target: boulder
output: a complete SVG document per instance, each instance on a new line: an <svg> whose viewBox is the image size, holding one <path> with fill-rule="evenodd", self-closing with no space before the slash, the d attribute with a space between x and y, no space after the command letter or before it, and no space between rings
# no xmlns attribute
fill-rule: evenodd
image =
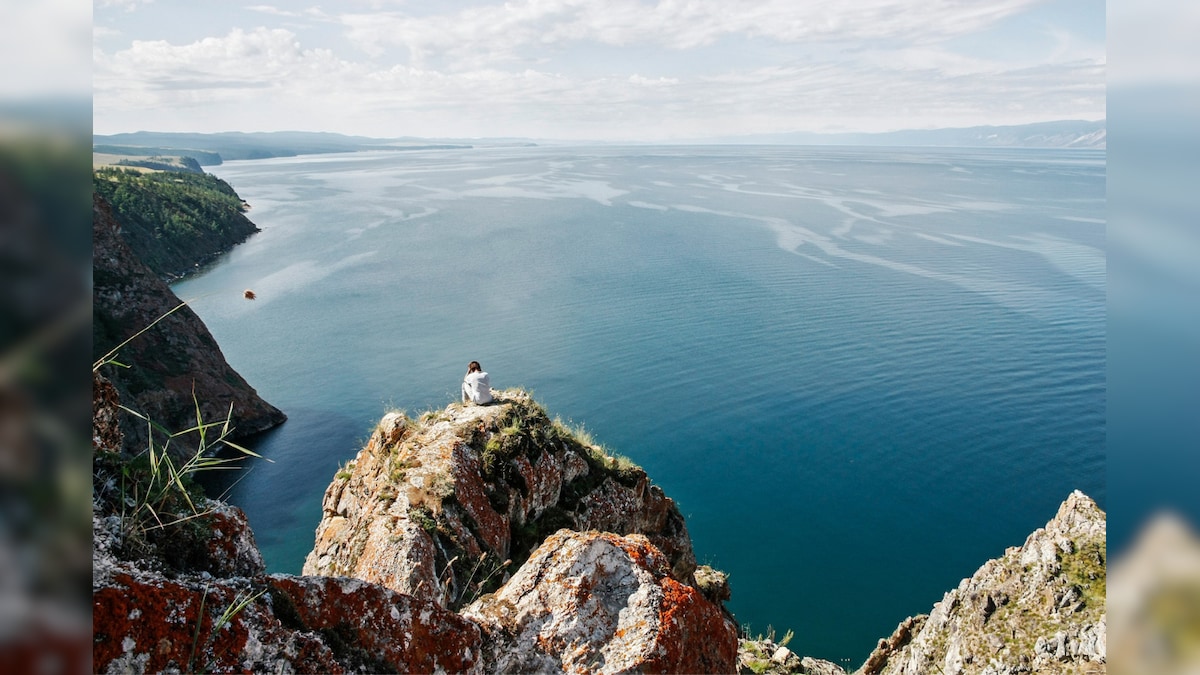
<svg viewBox="0 0 1200 675"><path fill-rule="evenodd" d="M479 629L474 624L431 603L357 580L280 575L239 578L188 576L170 578L123 562L107 569L93 585L93 670L100 673L151 672L481 672Z"/></svg>
<svg viewBox="0 0 1200 675"><path fill-rule="evenodd" d="M475 601L462 612L481 626L484 639L483 656L490 672L507 673L548 672L653 672L728 673L737 669L737 626L726 618L721 608L707 600L698 590L672 577L668 559L644 536L562 530L547 539L511 579L498 590Z"/></svg>

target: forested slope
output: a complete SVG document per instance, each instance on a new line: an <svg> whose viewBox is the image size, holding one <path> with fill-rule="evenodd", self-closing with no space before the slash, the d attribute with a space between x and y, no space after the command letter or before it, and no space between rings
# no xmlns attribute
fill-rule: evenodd
<svg viewBox="0 0 1200 675"><path fill-rule="evenodd" d="M211 260L260 230L243 214L247 207L229 184L211 174L176 171L141 172L136 170L105 167L94 171L94 191L108 203L121 227L121 234L138 258L159 276L170 279L182 276Z"/></svg>

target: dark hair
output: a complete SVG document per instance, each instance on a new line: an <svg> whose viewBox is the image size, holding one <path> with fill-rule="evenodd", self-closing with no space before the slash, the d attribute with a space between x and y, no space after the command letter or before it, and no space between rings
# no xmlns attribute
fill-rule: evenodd
<svg viewBox="0 0 1200 675"><path fill-rule="evenodd" d="M482 371L482 367L478 361L471 361L468 366L468 374L478 371Z"/></svg>

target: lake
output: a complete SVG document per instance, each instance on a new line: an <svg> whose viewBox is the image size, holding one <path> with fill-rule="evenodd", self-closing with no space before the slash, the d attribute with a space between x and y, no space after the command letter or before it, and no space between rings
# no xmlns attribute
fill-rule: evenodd
<svg viewBox="0 0 1200 675"><path fill-rule="evenodd" d="M264 397L290 415L287 424L255 440L255 448L274 462L253 461L228 489L228 499L246 510L271 572L298 573L312 545L323 493L339 466L355 455L382 414L395 407L416 414L454 401L468 360L480 360L496 387L525 386L555 415L585 426L599 442L641 465L684 512L699 560L730 573L733 613L753 633L794 631L793 650L854 668L903 618L928 611L945 591L1045 523L1074 488L1105 504L1106 374L1106 160L1104 151L750 146L578 147L563 146L358 153L230 162L212 169L253 206L248 215L264 230L201 273L173 286L209 326L230 362Z"/></svg>

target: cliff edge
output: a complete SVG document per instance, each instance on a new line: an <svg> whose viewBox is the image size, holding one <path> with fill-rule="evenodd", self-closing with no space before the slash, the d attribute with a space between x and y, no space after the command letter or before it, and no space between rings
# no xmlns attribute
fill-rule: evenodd
<svg viewBox="0 0 1200 675"><path fill-rule="evenodd" d="M339 472L326 491L315 544L304 565L305 574L353 576L456 608L491 590L526 560L540 543L559 529L643 535L667 556L673 576L692 584L696 563L684 520L673 501L639 468L626 460L618 460L554 420L525 392L516 389L498 392L495 404L484 406L455 403L414 421L397 412L385 415L358 456Z"/></svg>
<svg viewBox="0 0 1200 675"><path fill-rule="evenodd" d="M230 416L235 438L266 430L283 422L287 416L266 401L229 365L211 333L190 307L177 308L181 301L155 272L142 263L120 236L120 227L107 203L98 195L93 195L93 358L98 359L127 339L153 324L150 329L124 346L116 357L130 368L106 367L103 372L115 385L126 405L150 417L153 422L175 432L195 426L197 404L205 422L219 422ZM145 422L121 415L125 441L132 450L146 447L148 432ZM171 453L182 458L190 455L195 447L186 436L172 440Z"/></svg>
<svg viewBox="0 0 1200 675"><path fill-rule="evenodd" d="M155 478L122 447L116 389L97 374L94 385L93 450L93 666L96 672L501 672L735 672L738 647L736 625L714 597L698 586L692 547L677 508L637 467L609 456L553 421L524 392L502 392L498 406L453 406L414 422L400 415L387 415L352 465L333 478L317 545L305 568L317 576L267 575L246 520L238 509L200 496L159 492ZM130 507L128 494L150 495L150 509Z"/></svg>
<svg viewBox="0 0 1200 675"><path fill-rule="evenodd" d="M485 406L456 403L413 419L396 412L384 417L361 452L337 474L327 490L315 544L304 565L304 574L355 577L457 611L482 630L481 658L491 672L732 672L737 658L737 628L711 584L697 583L697 565L684 520L674 502L638 467L625 459L611 456L587 437L555 420L523 390L511 389L497 392L495 403Z"/></svg>
<svg viewBox="0 0 1200 675"><path fill-rule="evenodd" d="M697 563L678 507L631 462L612 456L582 433L553 420L525 391L505 390L488 407L455 403L412 419L398 412L385 415L360 453L336 474L325 494L324 513L302 575L268 575L241 510L196 495L189 510L178 495L155 500L152 517L131 518L128 497L138 463L121 446L116 390L97 375L93 424L93 654L95 671L449 672L480 673L573 672L795 673L845 675L836 664L795 654L770 640L738 640L737 624L721 604L731 596L725 575ZM868 659L859 673L1097 673L1106 671L1105 516L1092 500L1076 491L1051 521L948 593L930 614L907 619Z"/></svg>

